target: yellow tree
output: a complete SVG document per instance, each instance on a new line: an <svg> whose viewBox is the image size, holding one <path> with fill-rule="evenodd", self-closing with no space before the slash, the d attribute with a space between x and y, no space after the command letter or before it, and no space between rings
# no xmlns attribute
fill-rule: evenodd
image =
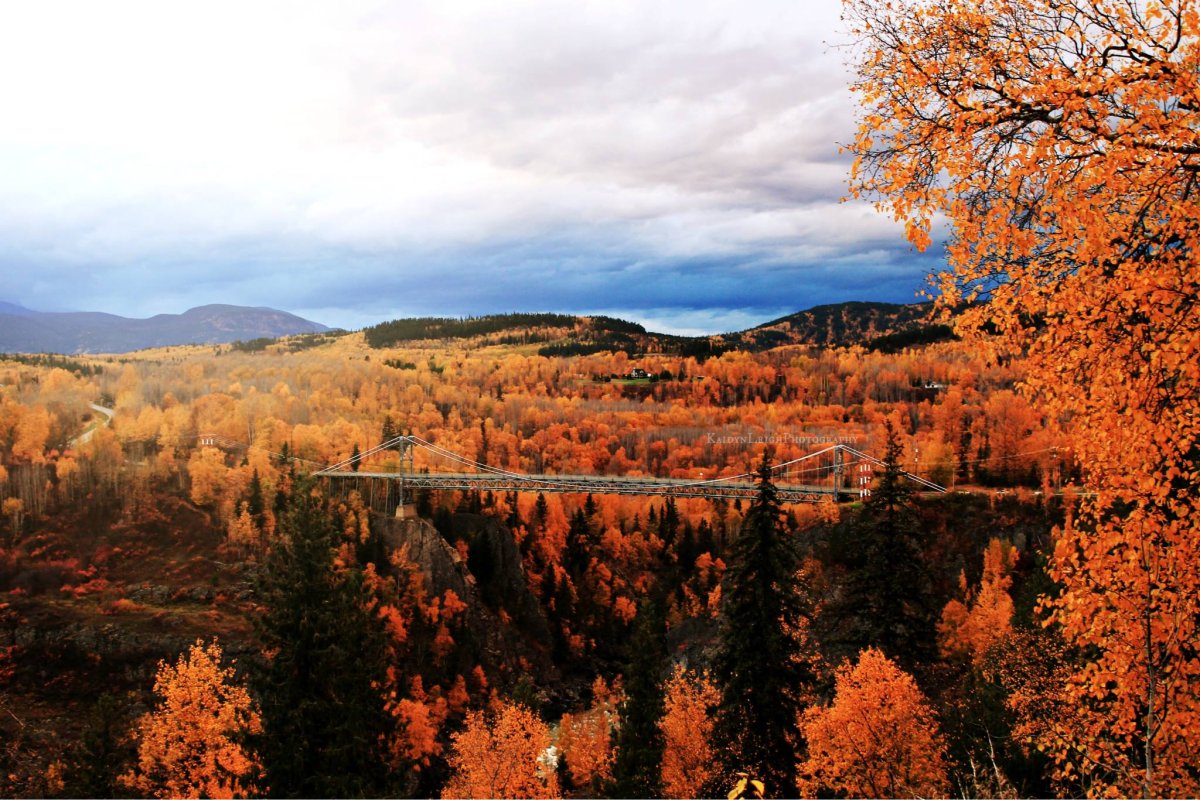
<svg viewBox="0 0 1200 800"><path fill-rule="evenodd" d="M720 691L706 675L693 675L678 664L665 686L664 713L660 726L663 732L664 746L662 761L662 784L664 796L686 798L702 796L703 788L717 773L712 743L713 711L720 701Z"/></svg>
<svg viewBox="0 0 1200 800"><path fill-rule="evenodd" d="M194 451L188 462L188 473L191 480L191 489L190 494L192 501L199 505L203 505L216 502L225 491L225 480L230 471L225 463L225 455L219 450L212 447L203 447Z"/></svg>
<svg viewBox="0 0 1200 800"><path fill-rule="evenodd" d="M802 728L807 741L808 759L797 767L802 791L809 797L822 790L839 792L852 797L931 797L944 795L948 787L944 744L938 731L934 712L912 678L875 648L864 649L856 665L843 664L836 674L836 695L831 706L806 710Z"/></svg>
<svg viewBox="0 0 1200 800"><path fill-rule="evenodd" d="M967 603L952 599L944 609L938 628L940 648L943 656L958 656L969 658L978 665L993 645L1006 639L1011 632L1014 607L1009 591L1012 584L1011 571L1016 561L1017 552L1014 547L993 537L984 553L983 571L979 587L973 592L967 591L965 577L960 578Z"/></svg>
<svg viewBox="0 0 1200 800"><path fill-rule="evenodd" d="M251 781L256 762L238 741L243 733L259 733L259 717L247 690L236 682L233 666L223 666L221 648L215 640L206 646L199 640L173 665L160 662L154 688L159 705L136 723L135 734L138 744L138 757L133 771L124 776L123 781L131 790L157 797L244 797L255 791Z"/></svg>
<svg viewBox="0 0 1200 800"><path fill-rule="evenodd" d="M597 678L593 685L594 701L590 709L574 714L564 714L560 721L557 745L565 760L567 770L575 787L596 793L612 779L613 764L616 753L613 748L613 731L617 724L616 708L621 698L612 692L602 678Z"/></svg>
<svg viewBox="0 0 1200 800"><path fill-rule="evenodd" d="M1191 795L1200 792L1192 743L1200 733L1200 541L1195 522L1200 516L1200 205L1200 18L1196 0L846 0L848 17L861 45L856 87L865 110L856 140L855 192L872 196L906 225L909 239L920 248L930 244L935 219L949 222L948 267L937 281L946 305L970 304L958 321L959 330L974 337L995 355L1028 354L1028 388L1052 415L1072 418L1075 453L1093 492L1079 516L1058 533L1049 572L1063 590L1045 604L1067 640L1085 654L1060 686L1071 717L1047 719L1032 738L1051 755L1063 786L1098 793Z"/></svg>
<svg viewBox="0 0 1200 800"><path fill-rule="evenodd" d="M559 795L556 768L551 752L551 734L548 726L524 705L501 700L489 714L475 709L467 713L464 729L453 736L453 751L449 759L449 765L453 773L442 796L460 798L553 798Z"/></svg>

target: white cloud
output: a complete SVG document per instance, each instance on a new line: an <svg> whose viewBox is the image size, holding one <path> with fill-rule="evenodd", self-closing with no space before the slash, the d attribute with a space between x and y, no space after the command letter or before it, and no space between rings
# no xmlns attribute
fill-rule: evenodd
<svg viewBox="0 0 1200 800"><path fill-rule="evenodd" d="M548 251L563 264L671 271L677 259L718 258L760 269L804 268L897 246L896 228L861 205L839 205L847 161L836 149L851 134L852 110L838 54L825 46L837 38L837 0L818 2L533 2L211 1L201 5L123 0L103 4L46 0L6 6L0 13L0 95L6 122L0 132L0 249L12 265L43 265L38 285L12 267L13 298L47 307L64 285L126 286L132 303L190 302L203 270L228 278L226 302L271 303L270 286L300 307L321 308L341 269L382 276L390 269L428 282L485 268L484 282L545 267ZM471 260L488 249L518 261ZM588 279L567 269L558 276L564 285ZM665 294L646 302L674 305ZM139 269L137 286L122 277ZM344 304L343 318L362 313Z"/></svg>

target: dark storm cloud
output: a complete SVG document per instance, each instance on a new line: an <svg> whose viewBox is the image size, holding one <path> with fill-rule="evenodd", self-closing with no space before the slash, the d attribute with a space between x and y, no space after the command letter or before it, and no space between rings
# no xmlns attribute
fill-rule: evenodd
<svg viewBox="0 0 1200 800"><path fill-rule="evenodd" d="M347 2L303 6L273 0L252 6L217 0L201 13L144 0L114 8L53 1L23 7L0 34L0 82L12 122L0 130L0 264L7 298L41 309L90 308L143 316L215 301L282 307L337 325L356 326L400 314L458 314L520 309L621 310L679 328L711 327L842 299L910 300L938 258L909 253L896 228L863 205L841 203L849 161L837 148L852 136L853 110L837 50L837 2L598 3ZM60 22L69 13L79 24L64 32Z"/></svg>

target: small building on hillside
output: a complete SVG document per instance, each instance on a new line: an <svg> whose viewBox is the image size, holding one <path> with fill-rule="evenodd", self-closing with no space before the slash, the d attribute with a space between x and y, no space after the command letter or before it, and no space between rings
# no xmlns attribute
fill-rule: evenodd
<svg viewBox="0 0 1200 800"><path fill-rule="evenodd" d="M627 376L630 379L645 379L650 377L648 373L644 369L638 368L632 368L629 372Z"/></svg>

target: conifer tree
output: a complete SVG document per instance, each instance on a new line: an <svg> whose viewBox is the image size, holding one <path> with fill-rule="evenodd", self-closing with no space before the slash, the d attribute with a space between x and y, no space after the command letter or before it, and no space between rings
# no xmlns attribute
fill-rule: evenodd
<svg viewBox="0 0 1200 800"><path fill-rule="evenodd" d="M766 453L758 470L758 494L746 513L740 534L731 547L731 560L723 589L721 640L715 662L714 678L723 685L713 736L724 759L725 779L741 771L763 781L772 796L793 796L796 790L795 758L801 742L798 720L806 692L815 683L814 657L806 635L812 614L811 592L803 576L797 540L783 532L781 504L772 477Z"/></svg>
<svg viewBox="0 0 1200 800"><path fill-rule="evenodd" d="M620 725L616 735L617 751L613 772L615 796L648 798L662 796L661 770L664 742L660 722L664 712L664 679L668 657L665 626L660 601L648 600L640 605L629 645L629 661L624 676L625 697L618 714Z"/></svg>
<svg viewBox="0 0 1200 800"><path fill-rule="evenodd" d="M88 798L117 797L127 790L119 784L119 777L134 757L135 749L129 734L130 722L126 705L116 696L107 692L100 695L92 709L81 736L79 749L68 773L69 781L67 788L74 796Z"/></svg>
<svg viewBox="0 0 1200 800"><path fill-rule="evenodd" d="M258 621L260 643L269 658L254 672L253 681L261 706L262 734L254 740L264 769L264 782L274 797L361 796L385 791L386 759L384 748L394 729L379 688L387 682L386 636L378 619L367 611L361 573L355 569L335 570L333 558L339 534L331 515L306 481L298 481L281 524L281 540L268 557L260 590L266 611Z"/></svg>
<svg viewBox="0 0 1200 800"><path fill-rule="evenodd" d="M249 496L247 502L247 511L253 520L256 527L261 531L265 524L265 499L261 479L256 468L252 474L249 490Z"/></svg>
<svg viewBox="0 0 1200 800"><path fill-rule="evenodd" d="M384 417L381 430L381 438L383 443L389 443L398 436L398 433L390 413ZM398 449L397 445L392 445L388 449Z"/></svg>
<svg viewBox="0 0 1200 800"><path fill-rule="evenodd" d="M840 601L833 613L843 621L838 637L851 655L869 647L877 647L908 671L934 657L936 640L935 631L937 609L931 597L931 584L920 541L920 527L913 504L913 491L901 468L902 448L890 421L887 426L886 464L851 533L855 537L854 555Z"/></svg>
<svg viewBox="0 0 1200 800"><path fill-rule="evenodd" d="M591 527L586 516L582 510L576 510L571 517L568 530L564 558L564 565L572 578L578 583L586 571L592 556L592 540Z"/></svg>

